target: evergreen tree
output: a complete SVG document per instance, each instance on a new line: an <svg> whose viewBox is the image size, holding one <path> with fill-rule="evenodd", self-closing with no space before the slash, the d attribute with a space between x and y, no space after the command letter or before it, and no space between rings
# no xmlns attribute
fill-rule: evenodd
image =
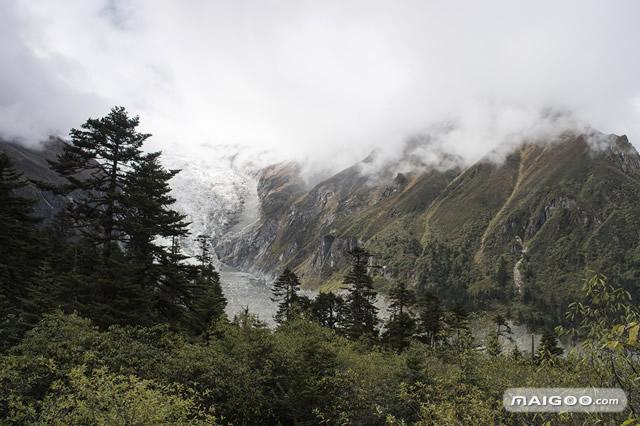
<svg viewBox="0 0 640 426"><path fill-rule="evenodd" d="M418 311L417 334L418 338L425 343L430 344L434 344L441 329L441 320L443 313L439 299L434 293L426 292L419 298L418 305Z"/></svg>
<svg viewBox="0 0 640 426"><path fill-rule="evenodd" d="M416 322L409 310L410 307L414 305L415 301L415 295L413 291L407 288L404 281L399 281L391 290L389 294L390 305L389 306L390 318L386 325L386 329L383 335L383 340L391 347L400 352L409 346L411 338L415 332Z"/></svg>
<svg viewBox="0 0 640 426"><path fill-rule="evenodd" d="M461 305L458 305L443 314L443 328L442 332L443 336L443 341L458 349L469 348L473 340L466 312Z"/></svg>
<svg viewBox="0 0 640 426"><path fill-rule="evenodd" d="M272 290L272 296L271 300L278 303L278 309L274 318L278 324L283 324L289 320L298 313L300 309L298 292L300 291L300 283L297 275L288 268L286 268L273 284Z"/></svg>
<svg viewBox="0 0 640 426"><path fill-rule="evenodd" d="M469 249L453 247L435 240L427 243L417 265L418 271L417 291L419 295L430 291L449 304L459 304L467 302L467 290L474 277L474 264Z"/></svg>
<svg viewBox="0 0 640 426"><path fill-rule="evenodd" d="M347 286L347 295L345 299L345 315L343 319L343 327L347 336L353 339L358 339L362 337L372 339L377 336L377 326L378 322L377 313L378 309L374 305L376 298L376 293L373 287L372 279L367 272L368 264L371 254L361 248L357 247L348 253L352 259L352 265L350 270L343 279L343 283Z"/></svg>
<svg viewBox="0 0 640 426"><path fill-rule="evenodd" d="M331 292L324 292L318 294L314 300L311 307L311 317L316 321L325 327L336 330L342 320L341 316L344 310L344 300L342 297Z"/></svg>
<svg viewBox="0 0 640 426"><path fill-rule="evenodd" d="M502 346L499 337L498 332L489 332L485 339L485 346L487 354L494 357L500 355L502 352Z"/></svg>
<svg viewBox="0 0 640 426"><path fill-rule="evenodd" d="M45 250L47 254L48 262L53 270L59 274L70 272L78 272L79 266L80 248L77 243L78 236L73 227L73 222L69 216L67 211L63 209L55 215L44 230Z"/></svg>
<svg viewBox="0 0 640 426"><path fill-rule="evenodd" d="M44 231L46 262L56 280L58 289L56 293L56 306L60 306L66 312L76 311L81 312L89 312L88 308L94 296L86 284L87 278L93 268L91 264L95 262L95 247L86 240L78 240L78 234L74 229L73 222L64 208L50 221Z"/></svg>
<svg viewBox="0 0 640 426"><path fill-rule="evenodd" d="M518 361L522 360L523 356L517 344L515 344L511 352L511 359L517 362Z"/></svg>
<svg viewBox="0 0 640 426"><path fill-rule="evenodd" d="M44 314L49 312L57 308L65 308L64 304L71 302L64 290L64 286L60 279L60 277L52 268L49 261L45 259L35 273L28 286L26 296L21 300L24 308L21 318L21 322L25 325L25 328L30 328L36 324ZM69 312L73 309L65 309Z"/></svg>
<svg viewBox="0 0 640 426"><path fill-rule="evenodd" d="M123 223L125 219L122 198L129 172L141 158L141 148L144 141L152 135L137 132L139 117L130 117L124 107L114 107L107 116L99 119L90 118L78 129L72 129L70 133L71 141L64 144L63 152L50 165L60 176L66 179L66 184L55 189L67 193L78 191L68 206L70 215L84 236L101 249L105 259L109 259L117 243L123 241L125 236Z"/></svg>
<svg viewBox="0 0 640 426"><path fill-rule="evenodd" d="M202 268L192 284L189 296L190 322L192 331L198 334L206 330L210 324L224 316L227 302L221 287L219 274L210 262Z"/></svg>
<svg viewBox="0 0 640 426"><path fill-rule="evenodd" d="M563 354L563 349L558 346L558 339L555 333L551 330L546 330L543 334L539 345L536 354L535 359L538 364L548 362L553 362L555 358Z"/></svg>
<svg viewBox="0 0 640 426"><path fill-rule="evenodd" d="M402 315L407 312L410 307L414 305L416 300L414 291L408 288L407 287L405 281L400 281L389 291L389 311L392 316Z"/></svg>
<svg viewBox="0 0 640 426"><path fill-rule="evenodd" d="M201 283L208 280L205 267L184 263L188 257L182 253L179 238L172 236L170 245L166 251L162 251L157 264L154 268L157 279L152 296L152 315L156 315L156 321L174 323L180 323L184 320L193 324L193 318L188 318L189 307L193 306L196 295L204 293L199 289Z"/></svg>
<svg viewBox="0 0 640 426"><path fill-rule="evenodd" d="M509 277L508 264L506 259L504 255L500 255L496 263L495 268L493 272L493 277L496 287L498 291L498 298L504 298L510 295L509 287Z"/></svg>
<svg viewBox="0 0 640 426"><path fill-rule="evenodd" d="M126 236L127 251L130 271L128 278L137 289L139 298L146 299L152 294L158 304L146 304L149 320L176 321L182 310L182 306L188 297L189 285L187 266L181 263L183 258L175 255L174 243L188 234L186 216L175 211L171 207L176 201L170 194L169 180L180 171L165 169L160 163L160 151L142 156L128 171L122 196L122 204L124 208L123 230ZM205 281L215 281L208 272L200 274Z"/></svg>
<svg viewBox="0 0 640 426"><path fill-rule="evenodd" d="M159 237L164 241L182 237L188 235L186 216L170 208L177 201L170 194L171 190L169 182L180 170L166 170L160 163L160 152L154 152L142 156L138 162L134 163L128 172L123 193L123 203L125 210L123 229L126 235L129 255L139 263L149 268L160 259L167 257L171 248L157 242Z"/></svg>
<svg viewBox="0 0 640 426"><path fill-rule="evenodd" d="M137 132L139 117L131 117L123 107L114 107L107 116L99 119L90 118L78 129L71 129L71 141L64 144L62 153L50 165L65 180L65 184L54 189L65 194L74 193L67 205L68 214L89 248L90 261L81 266L88 287L81 292L90 296L86 303L87 314L101 325L135 322L148 309L147 298L140 290L140 284L130 273L127 254L122 250L127 241L127 222L131 217L126 204L127 184L135 165L142 160L141 148L144 141L151 135Z"/></svg>
<svg viewBox="0 0 640 426"><path fill-rule="evenodd" d="M203 268L212 261L210 246L211 243L211 239L209 235L201 234L196 237L196 241L198 245L198 251L195 257L199 264Z"/></svg>
<svg viewBox="0 0 640 426"><path fill-rule="evenodd" d="M23 302L27 296L27 290L30 277L36 268L40 252L41 241L35 227L38 221L32 214L33 201L19 195L18 191L26 185L21 173L16 171L12 162L6 154L0 152L0 341L7 342L16 338L19 333L19 316L25 309Z"/></svg>
<svg viewBox="0 0 640 426"><path fill-rule="evenodd" d="M504 336L511 335L512 333L511 327L509 325L506 319L503 315L499 314L498 314L494 316L493 320L496 326L496 334Z"/></svg>

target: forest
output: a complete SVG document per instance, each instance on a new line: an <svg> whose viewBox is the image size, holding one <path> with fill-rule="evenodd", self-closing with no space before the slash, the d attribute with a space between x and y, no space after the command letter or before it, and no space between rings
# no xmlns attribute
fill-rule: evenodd
<svg viewBox="0 0 640 426"><path fill-rule="evenodd" d="M87 120L80 128L72 129L61 153L50 165L64 183L29 182L18 172L8 156L0 153L0 389L0 423L10 425L88 424L327 425L611 424L640 425L640 311L625 288L595 271L585 276L581 296L568 305L564 323L544 329L540 345L531 353L508 345L512 320L499 312L486 312L494 324L482 339L472 333L466 307L442 303L441 295L398 279L387 292L388 313L379 312L367 247L356 247L347 253L351 262L339 292L322 292L313 298L302 295L300 279L292 269L284 269L272 286L272 298L279 305L273 328L248 310L230 319L225 313L226 302L214 264L211 238L206 235L188 236L186 216L173 209L170 181L180 171L163 168L160 152L145 152L144 144L152 135L138 132L139 118L116 106L105 117ZM629 404L622 413L508 413L502 406L503 391L513 387L613 387L625 389ZM50 222L34 216L33 202L20 191L29 183L67 198L67 207ZM465 273L455 268L439 268L444 276L435 276L435 267L421 269L425 281L456 281L448 275ZM198 253L190 259L181 248L181 241L189 236L197 241ZM557 343L560 336L580 343L577 348L564 352ZM496 281L504 281L504 267L496 265Z"/></svg>

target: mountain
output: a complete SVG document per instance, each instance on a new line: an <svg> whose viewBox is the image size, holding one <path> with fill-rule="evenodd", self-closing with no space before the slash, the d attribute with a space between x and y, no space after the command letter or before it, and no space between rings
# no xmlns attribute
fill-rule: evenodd
<svg viewBox="0 0 640 426"><path fill-rule="evenodd" d="M220 145L213 147L202 147L201 155L196 158L192 155L171 152L163 154L162 159L165 167L182 170L171 182L177 209L188 215L190 222L189 229L192 235L207 234L215 239L232 230L239 220L253 221L258 213L251 213L247 207L256 199L254 176L264 165L260 155L248 152L242 153L240 147L228 145ZM13 161L16 167L28 180L45 182L51 184L59 184L64 182L49 166L48 160L54 160L62 150L64 141L58 138L52 137L37 147L27 147L21 144L0 139L0 152L6 153ZM24 195L36 200L35 213L46 220L50 219L61 210L66 201L64 197L42 190L32 183L23 190ZM191 250L191 241L185 241L186 249Z"/></svg>
<svg viewBox="0 0 640 426"><path fill-rule="evenodd" d="M164 155L167 167L184 169L172 182L177 209L189 215L192 235L207 233L213 236L220 261L241 271L272 277L287 265L297 270L306 288L328 290L338 288L348 264L346 251L361 244L374 254L372 263L376 286L382 290L397 280L405 280L421 292L434 292L449 306L462 305L470 309L504 310L532 326L560 320L567 304L574 299L588 270L604 272L610 279L631 292L638 300L640 275L640 157L626 137L595 133L580 135L566 134L545 143L525 143L496 151L471 166L463 167L460 159L446 154L429 139L412 141L399 158L392 161L374 155L314 185L309 187L298 164L290 162L266 166L264 157L240 152L234 147L217 147L196 159L188 156ZM38 151L0 140L0 149L8 154L29 180L59 181L46 162L59 152L62 142L52 138ZM65 199L31 185L24 192L37 200L36 212L47 220L65 204ZM185 250L191 251L189 240L184 242Z"/></svg>
<svg viewBox="0 0 640 426"><path fill-rule="evenodd" d="M255 189L255 173L264 167L269 155L263 152L257 153L230 145L208 146L201 147L199 156L173 152L163 154L162 159L165 167L182 170L171 180L172 194L176 199L175 209L188 216L190 223L188 227L191 234L182 241L182 247L187 255L195 255L195 236L208 233L214 241L221 239L223 235L240 231L258 218L259 201ZM223 291L228 301L227 312L230 318L248 308L268 323L272 323L277 306L270 298L269 288L261 278L218 263L217 268L222 278ZM63 140L52 138L38 148L32 148L0 139L0 152L6 152L26 178L49 183L62 183L57 174L50 169L47 161L55 158L62 148ZM42 218L45 225L61 210L66 202L64 197L40 189L31 183L23 191L23 195L36 200L35 214Z"/></svg>
<svg viewBox="0 0 640 426"><path fill-rule="evenodd" d="M62 150L63 142L59 139L53 137L37 148L31 148L12 142L0 139L0 152L3 152L11 158L15 164L17 170L21 171L27 179L35 181L40 181L52 183L62 183L61 180L55 172L49 168L48 160L53 160L58 154ZM40 189L33 184L30 184L22 190L24 196L37 200L34 208L34 212L37 216L48 220L54 217L56 213L62 209L65 203L64 197Z"/></svg>
<svg viewBox="0 0 640 426"><path fill-rule="evenodd" d="M377 287L384 288L396 279L407 280L421 292L434 291L449 305L461 304L473 308L506 308L522 320L534 325L561 318L567 303L574 300L588 270L602 271L637 298L640 294L640 157L626 137L593 133L579 135L566 133L547 143L527 143L494 153L464 169L454 158L439 155L440 160L399 172L407 160L387 163L373 174L375 159L369 158L310 188L306 189L298 167L290 163L271 166L260 172L258 192L262 205L261 217L253 227L222 242L216 249L221 259L230 264L272 275L286 266L295 268L307 287L328 289L337 288L348 263L344 252L357 244L363 245L374 254L373 263Z"/></svg>

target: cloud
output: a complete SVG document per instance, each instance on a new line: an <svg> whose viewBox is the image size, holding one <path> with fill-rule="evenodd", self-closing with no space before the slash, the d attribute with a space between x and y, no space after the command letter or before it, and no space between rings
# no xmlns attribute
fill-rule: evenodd
<svg viewBox="0 0 640 426"><path fill-rule="evenodd" d="M387 153L400 149L407 137L444 123L455 127L444 140L448 150L470 161L478 158L510 136L545 133L561 125L591 126L607 133L626 133L637 147L640 140L640 28L635 21L640 14L640 3L633 1L461 1L277 1L59 0L27 0L0 4L0 55L8 68L0 76L0 133L33 141L82 123L87 117L103 114L111 104L124 105L140 115L156 146L197 152L202 144L234 143L276 151L284 158L297 158L338 169L376 149ZM570 111L570 120L547 120L547 111Z"/></svg>

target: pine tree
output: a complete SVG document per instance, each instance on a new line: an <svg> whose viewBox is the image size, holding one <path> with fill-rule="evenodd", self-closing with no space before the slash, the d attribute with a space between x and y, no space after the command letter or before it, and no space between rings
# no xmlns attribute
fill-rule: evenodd
<svg viewBox="0 0 640 426"><path fill-rule="evenodd" d="M415 304L415 295L413 291L407 288L405 281L399 281L391 290L389 294L390 305L389 306L390 318L386 325L386 329L383 335L383 340L391 347L400 352L409 346L411 338L415 332L416 322L409 310L409 308Z"/></svg>
<svg viewBox="0 0 640 426"><path fill-rule="evenodd" d="M17 304L18 296L24 296L25 281L35 267L34 258L39 251L38 247L41 242L38 237L35 226L40 221L32 216L34 201L19 195L19 191L27 185L21 173L17 172L10 158L5 154L0 152L0 285L0 292L13 304Z"/></svg>
<svg viewBox="0 0 640 426"><path fill-rule="evenodd" d="M211 249L210 250L211 242L211 237L205 234L201 234L196 237L197 249L197 253L195 256L196 261L198 262L201 268L203 268L212 262Z"/></svg>
<svg viewBox="0 0 640 426"><path fill-rule="evenodd" d="M452 247L435 240L427 243L418 264L418 281L417 285L418 293L431 292L446 301L457 304L467 301L467 288L473 280L474 271L473 262L469 249Z"/></svg>
<svg viewBox="0 0 640 426"><path fill-rule="evenodd" d="M548 362L552 362L565 351L558 346L558 339L555 333L551 330L546 330L543 334L538 348L536 354L535 359L537 364Z"/></svg>
<svg viewBox="0 0 640 426"><path fill-rule="evenodd" d="M71 142L64 144L63 152L50 165L60 176L66 179L66 184L57 188L58 191L69 193L73 191L79 191L68 205L70 215L81 232L93 243L101 248L103 257L108 259L117 243L122 241L125 235L123 227L124 213L122 202L122 195L125 189L127 174L141 158L141 148L144 141L152 135L136 132L139 122L139 117L130 117L124 107L114 107L107 116L99 119L90 118L78 129L71 129Z"/></svg>
<svg viewBox="0 0 640 426"><path fill-rule="evenodd" d="M322 293L319 293L314 300L311 307L311 315L313 319L325 327L336 330L342 320L341 316L344 310L344 300L342 297L331 292L326 292Z"/></svg>
<svg viewBox="0 0 640 426"><path fill-rule="evenodd" d="M74 225L89 247L90 260L80 268L89 286L81 292L90 296L86 304L86 314L90 316L100 325L135 322L147 309L145 294L140 293L140 285L130 274L129 259L122 246L127 242L126 222L130 217L125 204L127 185L131 170L142 160L141 148L144 142L151 135L137 132L139 117L130 117L124 107L114 107L107 116L99 119L88 119L80 129L71 129L71 141L64 144L62 153L50 165L67 183L56 188L44 187L68 194L74 191L75 195L67 205L67 211Z"/></svg>
<svg viewBox="0 0 640 426"><path fill-rule="evenodd" d="M224 316L227 302L221 287L219 274L210 262L202 268L192 284L190 289L188 305L190 312L190 322L192 331L199 334L206 330L211 324Z"/></svg>
<svg viewBox="0 0 640 426"><path fill-rule="evenodd" d="M517 344L515 344L512 350L510 355L512 360L517 362L522 360L523 356Z"/></svg>
<svg viewBox="0 0 640 426"><path fill-rule="evenodd" d="M400 281L389 291L389 310L392 316L402 315L407 312L408 308L414 305L416 301L415 294L411 289L407 288L405 281Z"/></svg>
<svg viewBox="0 0 640 426"><path fill-rule="evenodd" d="M344 277L343 282L347 287L347 295L345 299L345 315L343 319L343 327L347 336L353 339L365 338L372 339L377 336L377 326L378 322L377 313L378 309L374 305L376 298L376 293L373 287L372 278L367 274L368 263L371 256L368 252L361 248L357 247L348 253L352 259L352 264L351 269Z"/></svg>
<svg viewBox="0 0 640 426"><path fill-rule="evenodd" d="M443 340L459 350L467 349L472 345L473 340L466 311L462 305L458 305L443 314L443 330L442 332L444 336Z"/></svg>
<svg viewBox="0 0 640 426"><path fill-rule="evenodd" d="M47 313L57 308L67 308L64 305L68 304L71 300L67 298L64 289L64 284L60 279L59 275L53 270L49 261L45 259L36 271L27 288L27 292L26 297L22 299L24 310L21 317L21 321L26 328L30 328L36 324L41 318L43 314ZM66 309L68 312L72 309Z"/></svg>
<svg viewBox="0 0 640 426"><path fill-rule="evenodd" d="M433 345L437 339L441 328L441 320L443 313L439 298L433 292L426 292L418 299L418 312L417 335L419 339L425 343Z"/></svg>
<svg viewBox="0 0 640 426"><path fill-rule="evenodd" d="M21 173L17 172L10 158L5 153L0 153L0 341L5 342L15 339L20 332L19 317L25 308L23 302L27 296L26 290L30 277L37 266L42 244L35 226L39 221L32 216L33 201L19 195L18 191L26 185Z"/></svg>
<svg viewBox="0 0 640 426"><path fill-rule="evenodd" d="M170 194L169 180L179 173L179 170L167 170L160 163L160 152L154 152L142 156L138 162L132 164L131 170L127 172L122 199L125 208L124 213L123 230L126 235L129 255L135 259L137 263L150 267L160 259L167 256L171 248L157 242L158 237L165 241L186 236L188 234L186 216L170 208L177 201Z"/></svg>
<svg viewBox="0 0 640 426"><path fill-rule="evenodd" d="M159 304L146 304L149 320L172 321L180 320L175 315L180 315L184 301L188 297L189 283L186 265L181 264L182 258L175 256L175 244L178 239L188 234L186 216L170 208L176 201L170 194L169 180L177 174L179 170L167 170L160 164L160 152L155 152L142 156L127 173L122 196L122 204L124 208L123 232L125 233L128 261L130 271L128 279L132 280L132 286L138 290L137 299L146 300L151 294ZM137 316L142 319L143 311Z"/></svg>
<svg viewBox="0 0 640 426"><path fill-rule="evenodd" d="M154 284L154 291L150 294L151 306L151 314L155 321L177 324L185 321L189 322L189 308L195 305L196 294L203 294L199 283L208 281L202 272L204 268L182 262L187 258L181 251L178 238L172 238L170 247L167 252L162 255L154 269L157 280Z"/></svg>
<svg viewBox="0 0 640 426"><path fill-rule="evenodd" d="M297 275L288 268L287 267L274 283L271 291L272 295L271 301L278 302L278 309L274 318L278 324L282 324L288 321L298 314L300 309L298 292L300 291L300 283Z"/></svg>
<svg viewBox="0 0 640 426"><path fill-rule="evenodd" d="M512 341L511 334L512 336L512 330L509 324L504 316L500 314L494 316L493 320L496 326L496 335L501 336L507 339Z"/></svg>
<svg viewBox="0 0 640 426"><path fill-rule="evenodd" d="M495 269L493 274L493 278L497 289L499 298L504 298L508 296L510 292L509 289L509 276L507 260L503 254L498 259L496 263Z"/></svg>
<svg viewBox="0 0 640 426"><path fill-rule="evenodd" d="M498 332L489 332L485 339L485 346L487 354L494 357L499 356L502 352L502 346L499 337Z"/></svg>

